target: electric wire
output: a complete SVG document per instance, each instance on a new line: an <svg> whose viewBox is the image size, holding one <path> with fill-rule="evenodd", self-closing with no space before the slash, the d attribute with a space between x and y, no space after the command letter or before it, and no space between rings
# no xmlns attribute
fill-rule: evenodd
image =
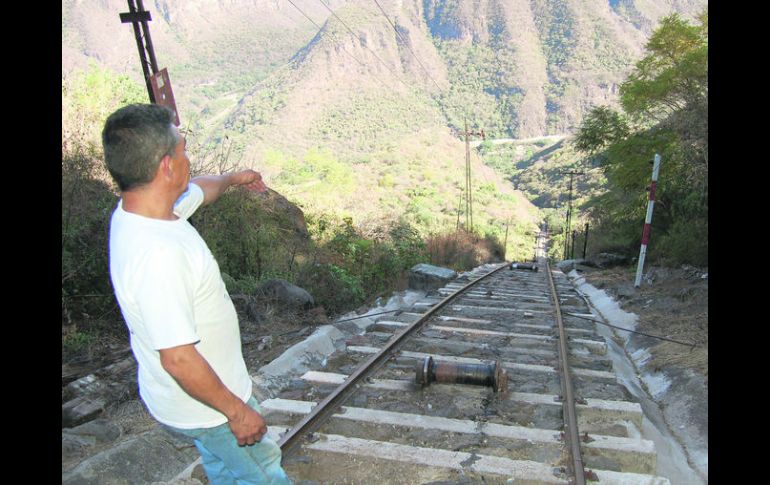
<svg viewBox="0 0 770 485"><path fill-rule="evenodd" d="M399 80L403 85L408 88L412 88L399 77L391 67L380 58L368 45L364 45L375 57L377 59L390 71L397 80ZM322 0L318 0L351 34L355 38L357 37L354 31Z"/></svg>
<svg viewBox="0 0 770 485"><path fill-rule="evenodd" d="M388 311L377 313L372 314L368 314L352 318L342 320L338 320L333 323L341 323L355 320L369 317L374 316L392 313L399 312L403 311L401 310L391 310L393 311Z"/></svg>
<svg viewBox="0 0 770 485"><path fill-rule="evenodd" d="M411 47L408 42L398 30L395 25L387 15L383 8L377 0L374 0L385 18L393 28L399 38L406 46L430 79L440 92L442 89L430 74ZM446 124L448 118L443 107L436 102L437 106L440 112L444 113L442 121L442 124Z"/></svg>
<svg viewBox="0 0 770 485"><path fill-rule="evenodd" d="M441 88L412 49L407 41L398 30L393 22L384 10L378 0L373 0L387 21L393 28L398 38L404 43L428 77L441 92ZM371 49L368 45L363 45L373 54L377 60L385 66L397 80L410 90L415 89L400 78L401 77ZM318 0L348 31L353 37L357 37L355 33L323 0ZM425 91L425 94L436 103L439 113L434 113L434 120L439 122L441 125L445 125L447 120L445 114L443 118L438 114L444 111L434 97ZM364 63L348 52L335 35L330 30L330 35L336 40L338 45L360 65L366 67ZM291 0L287 0L296 9L320 30L323 28L314 21ZM398 95L392 88L388 87L380 77L372 74L381 84ZM481 175L485 183L489 183L487 176L482 170ZM416 90L423 90L419 85Z"/></svg>
<svg viewBox="0 0 770 485"><path fill-rule="evenodd" d="M407 83L367 45L364 45L391 73L399 81L409 90L415 90L415 87ZM353 37L357 37L355 33L323 0L319 0L324 6L350 33ZM441 112L442 108L430 93L426 92L420 86L416 86L416 90L423 90L428 97L436 103L436 108ZM434 113L434 120L439 122L442 126L446 124L446 118ZM396 33L399 37L407 46L411 50L411 49L396 28ZM378 6L383 13L390 24L393 25L393 24L382 9L382 8L378 3ZM440 87L436 82L429 74L428 75L440 91ZM425 68L414 53L412 53L425 70Z"/></svg>
<svg viewBox="0 0 770 485"><path fill-rule="evenodd" d="M364 46L373 53L378 60L389 70L394 77L406 87L411 90L415 88L404 82L370 47ZM366 69L366 65L347 50L342 44L340 40L333 32L329 31L335 42L344 52L350 56L360 65ZM311 18L303 11L291 0L286 0L315 26L321 31L322 27ZM386 84L380 77L368 71L365 71L376 79L385 87L394 93L397 97L403 96L394 89ZM350 33L355 37L355 34L349 26L341 19L321 0L319 0L330 13L341 22ZM435 120L443 126L446 120L434 113ZM440 112L442 107L437 105ZM428 96L432 99L432 96Z"/></svg>
<svg viewBox="0 0 770 485"><path fill-rule="evenodd" d="M407 41L398 30L395 25L387 15L383 8L377 0L373 0L383 14L383 15L393 28L397 35L409 50L414 57L425 72L427 76L431 79L438 89L441 90L440 86L430 74L411 47Z"/></svg>
<svg viewBox="0 0 770 485"><path fill-rule="evenodd" d="M675 340L664 337L657 336L628 329L621 327L609 324L605 322L580 315L567 312L564 314L579 318L584 319L610 327L621 330L642 335L653 338L671 342L690 347L695 348L697 344L695 343L688 343Z"/></svg>
<svg viewBox="0 0 770 485"><path fill-rule="evenodd" d="M366 65L347 50L342 44L333 32L328 31L331 36L336 42L333 42L337 45L347 54L357 62L361 67L365 68L365 72L369 73L370 72L366 69ZM311 18L303 11L291 0L286 0L315 26L319 29L319 34L323 28ZM393 88L389 86L378 76L372 74L372 76L386 88L394 92L394 94L399 95Z"/></svg>
<svg viewBox="0 0 770 485"><path fill-rule="evenodd" d="M430 74L411 47L406 39L402 35L398 30L393 21L390 19L378 0L373 0L388 22L392 26L398 37L409 50L414 57L425 72L428 77L441 92L441 88L435 80ZM487 184L490 183L485 173L481 172L482 177ZM441 110L441 106L439 104L438 108Z"/></svg>

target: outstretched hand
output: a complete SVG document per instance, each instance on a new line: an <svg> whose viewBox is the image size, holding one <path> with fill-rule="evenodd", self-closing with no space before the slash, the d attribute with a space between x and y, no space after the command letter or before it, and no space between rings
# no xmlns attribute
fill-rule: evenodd
<svg viewBox="0 0 770 485"><path fill-rule="evenodd" d="M243 186L248 190L263 193L267 191L267 187L263 181L260 173L250 169L249 169L238 172L234 173L233 172L231 182L232 180L233 185L238 185Z"/></svg>

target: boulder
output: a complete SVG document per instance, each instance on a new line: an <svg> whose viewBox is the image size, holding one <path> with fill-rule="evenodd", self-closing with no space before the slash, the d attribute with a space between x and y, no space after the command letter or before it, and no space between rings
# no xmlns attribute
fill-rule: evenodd
<svg viewBox="0 0 770 485"><path fill-rule="evenodd" d="M121 436L121 429L114 423L106 419L100 418L72 428L66 428L62 431L63 441L65 437L73 438L73 441L82 441L94 444L102 444L114 442Z"/></svg>
<svg viewBox="0 0 770 485"><path fill-rule="evenodd" d="M585 260L581 259L567 259L556 263L556 267L566 274L573 270L573 269L577 269L577 265L585 265Z"/></svg>
<svg viewBox="0 0 770 485"><path fill-rule="evenodd" d="M599 268L609 268L615 266L627 264L629 263L629 259L627 256L611 253L600 253L591 257L591 261Z"/></svg>
<svg viewBox="0 0 770 485"><path fill-rule="evenodd" d="M422 263L411 268L409 275L409 287L410 289L427 291L440 288L446 285L448 282L457 277L457 273L453 270Z"/></svg>
<svg viewBox="0 0 770 485"><path fill-rule="evenodd" d="M62 389L62 428L73 428L96 418L102 414L108 405L126 400L136 394L136 359L131 355L122 360L98 370L93 373L71 382Z"/></svg>
<svg viewBox="0 0 770 485"><path fill-rule="evenodd" d="M258 293L269 299L274 301L286 307L308 309L312 308L315 304L313 297L305 290L282 279L272 279L267 281L258 289Z"/></svg>
<svg viewBox="0 0 770 485"><path fill-rule="evenodd" d="M262 324L265 319L254 297L250 295L240 295L237 294L233 295L229 295L239 316L246 319L251 322L258 324Z"/></svg>
<svg viewBox="0 0 770 485"><path fill-rule="evenodd" d="M114 485L132 483L150 483L171 480L199 456L195 447L179 440L158 428L136 437L128 439L85 460L73 469L62 474L62 485Z"/></svg>
<svg viewBox="0 0 770 485"><path fill-rule="evenodd" d="M272 189L268 189L266 193L249 193L251 197L259 199L261 203L267 210L267 214L272 215L272 219L282 228L290 228L299 238L307 240L310 238L303 211L296 205L292 203L282 195Z"/></svg>

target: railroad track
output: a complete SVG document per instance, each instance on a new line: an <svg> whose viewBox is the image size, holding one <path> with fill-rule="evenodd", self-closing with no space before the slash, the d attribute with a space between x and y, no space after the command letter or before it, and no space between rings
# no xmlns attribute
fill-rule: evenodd
<svg viewBox="0 0 770 485"><path fill-rule="evenodd" d="M587 305L561 272L553 272L542 257L535 271L488 264L432 293L398 316L384 315L363 334L347 341L346 350L331 355L323 368L307 372L276 396L261 403L272 436L284 449L284 468L295 481L310 480L317 483L547 483L668 484L668 479L654 476L657 456L653 442L638 438L643 410L617 381L604 342L590 322L572 315L591 314Z"/></svg>

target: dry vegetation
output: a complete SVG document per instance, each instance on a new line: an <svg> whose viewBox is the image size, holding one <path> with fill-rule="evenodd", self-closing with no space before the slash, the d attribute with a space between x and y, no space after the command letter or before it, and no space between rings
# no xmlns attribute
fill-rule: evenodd
<svg viewBox="0 0 770 485"><path fill-rule="evenodd" d="M664 337L682 342L693 343L694 348L671 342L651 339L650 351L652 358L649 363L651 369L655 371L669 367L690 369L708 378L708 278L702 276L708 273L708 268L697 268L685 265L679 268L652 267L647 269L641 285L637 290L633 286L636 268L618 268L594 271L589 270L584 274L588 283L609 293L617 299L622 309L639 316L638 331Z"/></svg>

